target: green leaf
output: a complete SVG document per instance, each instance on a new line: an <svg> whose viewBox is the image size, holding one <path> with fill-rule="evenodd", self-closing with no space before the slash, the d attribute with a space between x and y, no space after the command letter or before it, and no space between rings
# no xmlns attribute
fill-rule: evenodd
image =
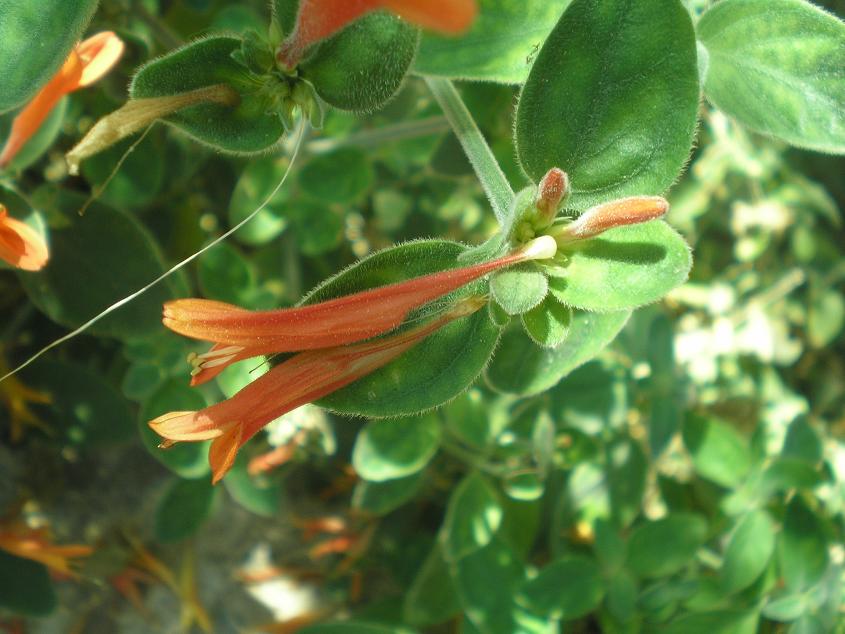
<svg viewBox="0 0 845 634"><path fill-rule="evenodd" d="M207 251L200 256L198 266L198 275L199 285L203 295L207 298L242 305L248 303L256 289L256 282L254 273L249 261L232 245L224 242Z"/></svg>
<svg viewBox="0 0 845 634"><path fill-rule="evenodd" d="M547 295L539 305L522 315L522 324L529 337L538 345L545 348L554 348L560 345L567 337L573 317L572 309L562 304L552 295Z"/></svg>
<svg viewBox="0 0 845 634"><path fill-rule="evenodd" d="M607 590L606 603L607 609L614 618L622 622L627 622L631 620L636 611L637 592L638 592L637 582L633 575L626 569L622 569L610 577Z"/></svg>
<svg viewBox="0 0 845 634"><path fill-rule="evenodd" d="M594 525L595 540L594 545L595 554L604 571L608 576L612 576L619 572L624 563L626 556L626 545L614 526L609 521L602 519L597 519Z"/></svg>
<svg viewBox="0 0 845 634"><path fill-rule="evenodd" d="M155 200L165 180L166 167L166 149L160 134L149 134L129 152L136 140L126 139L86 159L81 166L82 175L92 186L92 191L97 193L97 199L105 203L121 209L132 209L149 205ZM120 169L114 170L121 160ZM99 190L108 182L104 190Z"/></svg>
<svg viewBox="0 0 845 634"><path fill-rule="evenodd" d="M590 559L582 556L568 556L552 562L544 567L537 576L522 586L518 600L534 612L556 619L571 620L585 615L593 611L601 601L605 593L605 585L598 565Z"/></svg>
<svg viewBox="0 0 845 634"><path fill-rule="evenodd" d="M442 328L393 362L371 374L321 400L316 404L339 412L377 417L410 415L439 406L462 392L476 379L490 358L500 333L490 321L486 310L480 310L470 316L459 319ZM455 267L459 264L457 258L466 248L448 241L431 240L407 243L378 252L364 259L322 284L306 297L306 302L311 303ZM476 281L437 301L437 305L444 305L460 297L483 295L486 291L485 281Z"/></svg>
<svg viewBox="0 0 845 634"><path fill-rule="evenodd" d="M690 452L695 469L701 476L725 487L733 488L742 482L751 467L751 454L746 441L729 425L719 420L690 415L685 423L683 431L684 444Z"/></svg>
<svg viewBox="0 0 845 634"><path fill-rule="evenodd" d="M424 482L424 472L421 471L408 476L382 482L376 482L365 480L361 480L357 483L353 493L352 506L358 509L377 515L386 515L413 499L420 490Z"/></svg>
<svg viewBox="0 0 845 634"><path fill-rule="evenodd" d="M201 393L190 387L183 380L170 380L162 385L144 404L139 419L139 431L143 445L153 457L175 474L183 478L200 478L209 472L207 457L209 442L201 442L179 443L165 450L158 448L163 439L148 426L148 422L161 415L173 411L192 411L204 408L207 404Z"/></svg>
<svg viewBox="0 0 845 634"><path fill-rule="evenodd" d="M285 160L277 157L259 157L247 164L236 184L230 200L228 218L230 226L234 226L264 202L276 186L285 170ZM288 189L283 187L273 197L264 208L248 223L234 234L240 242L253 246L262 245L271 241L283 232L287 225L284 215L285 206L289 197Z"/></svg>
<svg viewBox="0 0 845 634"><path fill-rule="evenodd" d="M802 460L810 464L816 464L823 459L823 447L821 438L805 417L800 417L791 423L788 429L781 454L784 458Z"/></svg>
<svg viewBox="0 0 845 634"><path fill-rule="evenodd" d="M436 543L418 572L405 597L403 607L403 615L410 624L420 626L428 626L443 622L455 616L460 610L456 587L451 575L440 544Z"/></svg>
<svg viewBox="0 0 845 634"><path fill-rule="evenodd" d="M704 80L705 94L712 103L753 130L780 138L796 146L832 153L845 153L845 84L840 73L845 61L845 23L810 3L800 0L726 0L711 7L698 22L698 35L707 52L707 71Z"/></svg>
<svg viewBox="0 0 845 634"><path fill-rule="evenodd" d="M460 483L451 495L440 536L446 558L452 562L463 558L487 546L494 537L502 523L503 510L495 492L483 477L474 471Z"/></svg>
<svg viewBox="0 0 845 634"><path fill-rule="evenodd" d="M808 608L807 596L804 594L790 594L784 596L774 597L766 604L762 611L763 616L774 621L785 622L793 621L799 618Z"/></svg>
<svg viewBox="0 0 845 634"><path fill-rule="evenodd" d="M609 312L635 308L658 300L671 290L686 281L692 262L689 247L680 235L664 222L657 220L648 223L616 228L605 232L598 237L579 244L566 254L568 258L567 265L550 270L549 285L551 293L561 302L576 308L600 312Z"/></svg>
<svg viewBox="0 0 845 634"><path fill-rule="evenodd" d="M44 0L35 3L27 2L3 2L0 24L0 84L0 113L25 104L60 68L82 35L97 7L99 0Z"/></svg>
<svg viewBox="0 0 845 634"><path fill-rule="evenodd" d="M339 109L360 112L371 112L380 108L397 93L413 61L419 38L418 30L391 14L383 12L374 12L356 21L336 35L321 43L315 54L299 65L302 76L313 84L318 95L329 104Z"/></svg>
<svg viewBox="0 0 845 634"><path fill-rule="evenodd" d="M660 631L669 634L756 634L758 630L759 614L757 610L725 610L721 611L687 614L675 620L666 628Z"/></svg>
<svg viewBox="0 0 845 634"><path fill-rule="evenodd" d="M49 572L45 566L39 563L12 555L0 548L0 608L6 609L14 613L30 616L44 616L54 611L57 604L57 597L50 578Z"/></svg>
<svg viewBox="0 0 845 634"><path fill-rule="evenodd" d="M627 413L626 391L624 378L607 364L594 360L576 369L557 385L552 393L552 413L560 424L587 434L598 437L612 429L622 427ZM615 455L607 455L608 465L625 470L624 465L632 458L634 450L629 449L623 442Z"/></svg>
<svg viewBox="0 0 845 634"><path fill-rule="evenodd" d="M333 623L324 623L312 625L299 630L299 634L415 634L412 630L405 628L399 628L385 625L355 621L342 621Z"/></svg>
<svg viewBox="0 0 845 634"><path fill-rule="evenodd" d="M379 482L405 477L418 472L426 466L436 453L440 444L441 429L438 417L434 414L428 414L421 417L409 417L398 419L372 421L358 433L352 456L352 464L359 476L367 480Z"/></svg>
<svg viewBox="0 0 845 634"><path fill-rule="evenodd" d="M168 487L163 496L159 501L155 512L154 525L156 539L162 542L177 542L193 535L205 521L210 513L214 496L216 490L209 478L204 477L196 480L176 480Z"/></svg>
<svg viewBox="0 0 845 634"><path fill-rule="evenodd" d="M516 117L516 145L521 164L535 183L552 167L560 167L570 175L572 192L567 205L579 210L626 195L661 193L674 181L688 157L694 134L699 97L695 38L689 14L678 0L659 0L651 2L629 2L625 0L573 0L539 52L521 95Z"/></svg>
<svg viewBox="0 0 845 634"><path fill-rule="evenodd" d="M60 433L69 444L80 446L103 446L127 440L133 433L132 425L133 413L122 395L98 373L79 365L62 362L42 360L24 371L26 385L48 396L51 402L39 408L39 417L53 430Z"/></svg>
<svg viewBox="0 0 845 634"><path fill-rule="evenodd" d="M795 496L787 507L778 544L778 556L781 574L788 589L794 591L806 590L817 583L823 576L828 564L827 539L821 521L812 510L808 508L800 496Z"/></svg>
<svg viewBox="0 0 845 634"><path fill-rule="evenodd" d="M612 516L619 526L628 526L639 513L645 491L649 465L648 460L639 443L629 437L620 437L606 445L606 466L608 490L610 498Z"/></svg>
<svg viewBox="0 0 845 634"><path fill-rule="evenodd" d="M767 566L774 550L775 542L775 527L767 512L760 510L753 510L741 519L733 533L726 549L720 574L722 587L726 592L735 593L751 585L762 573Z"/></svg>
<svg viewBox="0 0 845 634"><path fill-rule="evenodd" d="M706 521L700 516L683 513L671 514L660 520L647 522L637 527L631 535L628 545L628 566L641 577L652 578L668 576L693 563L695 553L705 540L707 529Z"/></svg>
<svg viewBox="0 0 845 634"><path fill-rule="evenodd" d="M534 57L547 36L558 20L569 0L550 2L544 0L480 0L478 15L467 32L457 37L439 35L429 31L424 32L413 70L420 74L476 81L492 81L513 84L522 84L526 79Z"/></svg>
<svg viewBox="0 0 845 634"><path fill-rule="evenodd" d="M241 95L241 103L234 107L210 103L200 104L183 109L165 117L164 121L199 141L221 151L243 154L260 152L273 148L282 140L285 130L278 108L265 89L250 80L246 70L230 56L242 46L240 38L228 36L215 36L192 42L142 66L134 77L129 89L130 98L142 98L168 96L223 83L235 89Z"/></svg>
<svg viewBox="0 0 845 634"><path fill-rule="evenodd" d="M630 311L603 314L575 311L566 341L553 350L537 347L521 329L511 329L504 334L493 361L487 369L485 376L489 384L497 391L525 396L541 393L553 386L573 370L593 358L616 337L630 316Z"/></svg>
<svg viewBox="0 0 845 634"><path fill-rule="evenodd" d="M162 257L152 237L140 223L127 213L94 202L80 219L77 212L84 202L84 197L67 190L53 193L45 190L44 195L36 194L36 203L62 219L63 226L52 228L50 236L50 259L46 267L37 273L20 273L19 278L31 301L53 321L65 326L75 328L118 300L122 299L157 278L165 270ZM160 316L161 304L173 298L178 287L178 278L172 277L88 328L87 334L125 338L138 337L158 331L161 327Z"/></svg>
<svg viewBox="0 0 845 634"><path fill-rule="evenodd" d="M372 188L375 176L369 157L359 149L348 147L317 156L309 161L301 170L298 178L300 186L305 193L324 203L352 204L360 200L363 195Z"/></svg>
<svg viewBox="0 0 845 634"><path fill-rule="evenodd" d="M61 131L68 105L68 98L64 97L57 103L48 116L35 133L23 146L5 169L9 171L23 170L37 161L55 142ZM10 131L16 112L10 112L0 117L0 148L4 145Z"/></svg>
<svg viewBox="0 0 845 634"><path fill-rule="evenodd" d="M344 225L344 216L324 203L305 199L291 205L286 212L286 216L293 226L295 233L294 239L302 254L310 256L317 256L335 249L342 240Z"/></svg>
<svg viewBox="0 0 845 634"><path fill-rule="evenodd" d="M546 296L548 289L548 284L545 274L531 263L525 263L497 273L492 276L490 282L490 288L494 299L503 310L510 315L519 315L525 313L538 306Z"/></svg>
<svg viewBox="0 0 845 634"><path fill-rule="evenodd" d="M224 478L223 483L227 491L237 503L254 514L264 517L272 517L279 512L282 493L282 487L278 479L273 479L260 475L253 477L248 472L249 457L241 451L234 464Z"/></svg>

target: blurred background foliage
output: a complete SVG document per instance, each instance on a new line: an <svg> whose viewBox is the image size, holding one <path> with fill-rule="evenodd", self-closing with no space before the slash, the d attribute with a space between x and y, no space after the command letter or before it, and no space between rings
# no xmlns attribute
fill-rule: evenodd
<svg viewBox="0 0 845 634"><path fill-rule="evenodd" d="M198 295L262 309L292 304L317 283L368 253L404 240L430 235L478 244L495 231L495 220L460 147L424 83L413 76L386 109L365 117L330 110L322 130L308 134L290 181L254 221L180 273L9 381L0 383L0 542L22 525L49 530L54 542L92 545L72 576L49 577L39 564L22 565L0 550L0 623L34 632L295 631L296 624L350 617L369 626L313 627L308 632L547 632L594 632L842 632L845 515L845 297L845 159L803 151L752 133L703 102L697 143L688 169L671 191L669 221L692 245L696 259L690 280L661 303L637 311L612 346L548 391L532 396L499 393L489 377L436 413L389 423L337 417L308 405L275 422L249 445L222 486L211 488L203 443L160 451L146 421L167 411L195 409L231 395L263 370L247 360L197 390L187 387L186 353L203 348L161 329L160 304L169 297ZM127 55L98 88L68 96L43 131L42 150L17 158L15 180L0 179L2 202L21 217L39 208L51 226L51 265L46 276L0 272L4 363L19 360L148 281L240 220L270 192L287 165L286 152L251 159L220 156L159 124L142 139L82 218L75 214L137 138L88 160L80 177L68 177L62 155L96 119L121 104L133 70L141 63L205 32L267 28L265 2L103 0L90 30L113 29L128 43ZM459 90L516 190L527 184L515 161L511 137L515 87L463 81ZM843 2L827 2L829 10L845 15ZM521 342L506 336L500 354Z"/></svg>

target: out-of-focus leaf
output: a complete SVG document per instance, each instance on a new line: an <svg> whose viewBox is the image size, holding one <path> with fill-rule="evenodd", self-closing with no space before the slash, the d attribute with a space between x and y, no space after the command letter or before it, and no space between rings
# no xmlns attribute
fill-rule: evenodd
<svg viewBox="0 0 845 634"><path fill-rule="evenodd" d="M529 176L537 183L551 167L559 167L569 173L573 193L566 204L578 210L625 195L660 194L674 181L688 156L694 134L699 95L695 37L689 14L678 0L632 3L621 0L573 0L539 52L521 94L516 117L516 145L521 164Z"/></svg>
<svg viewBox="0 0 845 634"><path fill-rule="evenodd" d="M198 273L199 282L203 295L207 298L240 305L249 304L249 299L255 291L255 276L249 262L235 247L227 243L222 243L207 251L199 258Z"/></svg>
<svg viewBox="0 0 845 634"><path fill-rule="evenodd" d="M781 572L787 588L793 591L806 590L820 580L827 567L828 560L826 535L819 519L798 495L788 505L778 543L778 558Z"/></svg>
<svg viewBox="0 0 845 634"><path fill-rule="evenodd" d="M424 481L424 472L418 472L405 477L379 482L360 480L354 490L352 500L353 507L376 515L386 515L413 499L418 493Z"/></svg>
<svg viewBox="0 0 845 634"><path fill-rule="evenodd" d="M237 458L234 464L223 480L225 488L235 501L251 512L264 517L272 517L278 513L282 494L282 486L278 480L272 480L260 475L253 477L248 472L249 457L241 452Z"/></svg>
<svg viewBox="0 0 845 634"><path fill-rule="evenodd" d="M687 614L673 621L668 627L661 631L673 634L713 634L717 632L721 634L754 634L758 631L759 613L755 610L724 610L724 611Z"/></svg>
<svg viewBox="0 0 845 634"><path fill-rule="evenodd" d="M155 537L162 542L175 542L180 541L194 534L206 520L211 510L214 495L216 490L212 484L210 478L205 477L194 480L176 480L167 488L156 509L154 521Z"/></svg>
<svg viewBox="0 0 845 634"><path fill-rule="evenodd" d="M598 565L590 559L582 556L569 556L554 561L542 568L538 575L523 585L518 600L534 612L556 619L570 620L583 616L594 610L601 601L605 593L605 586Z"/></svg>
<svg viewBox="0 0 845 634"><path fill-rule="evenodd" d="M368 155L359 149L347 147L313 158L304 166L299 174L299 183L304 192L324 203L351 204L357 202L373 185L375 176Z"/></svg>
<svg viewBox="0 0 845 634"><path fill-rule="evenodd" d="M366 480L381 482L409 476L423 469L436 453L440 442L441 428L437 415L430 414L420 417L408 417L399 419L373 420L358 434L352 456L352 463L357 473Z"/></svg>
<svg viewBox="0 0 845 634"><path fill-rule="evenodd" d="M556 23L569 0L550 2L546 0L480 0L478 15L469 31L461 36L443 36L430 32L424 32L414 66L416 73L477 81L491 81L521 85L526 79L534 57L545 39Z"/></svg>
<svg viewBox="0 0 845 634"><path fill-rule="evenodd" d="M167 171L165 146L159 134L149 134L129 153L129 149L136 141L132 139L126 139L85 160L81 167L82 174L91 185L99 200L121 209L132 209L146 206L155 200L164 182ZM119 169L114 169L123 158ZM108 184L101 192L100 190L108 180Z"/></svg>
<svg viewBox="0 0 845 634"><path fill-rule="evenodd" d="M443 553L443 548L438 542L432 549L425 561L420 568L404 600L403 613L406 619L410 624L418 626L427 626L443 622L457 614L460 610L456 587Z"/></svg>
<svg viewBox="0 0 845 634"><path fill-rule="evenodd" d="M668 576L691 564L696 551L703 543L706 536L707 524L703 518L694 514L674 513L660 520L647 522L637 527L631 535L628 545L628 566L641 577L652 578Z"/></svg>
<svg viewBox="0 0 845 634"><path fill-rule="evenodd" d="M233 191L229 204L229 223L233 226L244 219L264 202L274 189L284 173L286 160L275 157L259 157L250 162L241 173ZM289 196L289 190L283 186L255 217L235 233L235 237L241 242L253 246L266 244L282 233L287 225L284 215Z"/></svg>
<svg viewBox="0 0 845 634"><path fill-rule="evenodd" d="M746 588L760 576L768 564L774 550L775 542L775 528L767 512L762 510L753 510L740 520L728 543L720 573L722 586L726 592L733 593Z"/></svg>
<svg viewBox="0 0 845 634"><path fill-rule="evenodd" d="M705 94L715 105L754 130L778 137L800 147L835 153L845 153L845 85L839 72L845 63L845 23L805 0L726 0L711 7L697 23L698 35L707 52L707 71L704 81Z"/></svg>
<svg viewBox="0 0 845 634"><path fill-rule="evenodd" d="M503 511L495 492L483 477L477 473L472 473L461 482L452 494L441 531L441 538L445 555L449 561L456 561L478 551L489 544L501 526Z"/></svg>
<svg viewBox="0 0 845 634"><path fill-rule="evenodd" d="M44 616L50 613L56 608L57 598L47 568L43 565L34 561L14 556L0 549L0 607L21 615L34 616Z"/></svg>
<svg viewBox="0 0 845 634"><path fill-rule="evenodd" d="M698 416L690 416L685 423L683 432L684 442L691 455L696 471L704 477L726 487L733 487L739 484L749 471L751 464L751 455L747 443L727 424L715 419L708 419Z"/></svg>

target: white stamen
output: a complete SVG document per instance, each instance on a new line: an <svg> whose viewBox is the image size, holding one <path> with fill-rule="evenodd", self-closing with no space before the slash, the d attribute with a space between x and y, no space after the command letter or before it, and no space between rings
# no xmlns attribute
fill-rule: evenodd
<svg viewBox="0 0 845 634"><path fill-rule="evenodd" d="M232 354L228 356L215 359L209 361L205 361L200 363L199 368L204 369L216 367L227 363L237 355Z"/></svg>

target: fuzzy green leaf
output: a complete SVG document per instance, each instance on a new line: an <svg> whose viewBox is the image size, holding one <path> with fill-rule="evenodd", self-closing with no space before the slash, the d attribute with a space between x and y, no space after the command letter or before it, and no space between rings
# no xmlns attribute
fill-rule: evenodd
<svg viewBox="0 0 845 634"><path fill-rule="evenodd" d="M424 468L435 454L439 446L441 431L440 423L436 415L430 414L420 417L410 417L394 420L373 420L358 434L352 456L352 463L357 473L364 479L378 482L400 478L414 474Z"/></svg>
<svg viewBox="0 0 845 634"><path fill-rule="evenodd" d="M498 305L509 315L519 315L525 313L538 306L546 296L548 289L548 284L545 274L531 263L525 263L494 274L491 278L490 287L493 297Z"/></svg>
<svg viewBox="0 0 845 634"><path fill-rule="evenodd" d="M285 128L267 89L262 90L249 80L246 70L230 56L241 47L241 39L229 36L215 36L190 43L141 67L133 79L129 89L130 97L139 98L168 96L222 83L230 86L241 95L241 103L234 107L210 103L188 107L167 116L164 120L199 141L222 151L244 154L261 152L272 148L280 142L285 132Z"/></svg>
<svg viewBox="0 0 845 634"><path fill-rule="evenodd" d="M686 280L692 263L689 247L680 235L664 222L657 220L643 224L612 229L595 238L576 245L567 253L569 260L566 265L551 270L549 280L550 292L561 302L576 308L601 312L609 312L634 308L656 301Z"/></svg>
<svg viewBox="0 0 845 634"><path fill-rule="evenodd" d="M560 345L567 337L573 317L573 312L571 308L561 303L553 295L547 295L541 304L522 315L522 323L526 332L536 344L545 348L554 348Z"/></svg>
<svg viewBox="0 0 845 634"><path fill-rule="evenodd" d="M826 152L845 153L845 79L841 73L845 63L845 23L805 0L726 0L716 4L702 16L697 26L699 38L707 51L706 76L704 80L705 94L712 103L752 129L777 137L797 146Z"/></svg>
<svg viewBox="0 0 845 634"><path fill-rule="evenodd" d="M336 35L321 43L315 53L300 65L302 76L313 84L317 94L329 104L339 109L360 112L371 112L380 108L397 93L410 67L417 49L419 34L417 29L391 14L376 11L356 21Z"/></svg>
<svg viewBox="0 0 845 634"><path fill-rule="evenodd" d="M564 342L556 348L546 349L539 347L520 329L512 329L505 333L495 356L485 375L489 384L498 391L526 396L540 393L552 387L573 370L593 358L614 339L631 315L626 311L603 314L575 311L568 334Z"/></svg>
<svg viewBox="0 0 845 634"><path fill-rule="evenodd" d="M534 57L558 19L569 0L550 2L546 0L479 0L479 13L468 32L457 37L440 35L427 31L423 35L414 68L416 73L477 81L492 81L513 84L522 84L526 79Z"/></svg>
<svg viewBox="0 0 845 634"><path fill-rule="evenodd" d="M650 2L630 2L623 0L573 0L540 51L521 94L516 120L517 153L526 172L537 183L551 167L560 167L570 175L572 192L567 205L582 210L594 204L633 194L660 194L675 180L689 154L694 133L699 96L695 38L689 14L678 0L657 0Z"/></svg>

